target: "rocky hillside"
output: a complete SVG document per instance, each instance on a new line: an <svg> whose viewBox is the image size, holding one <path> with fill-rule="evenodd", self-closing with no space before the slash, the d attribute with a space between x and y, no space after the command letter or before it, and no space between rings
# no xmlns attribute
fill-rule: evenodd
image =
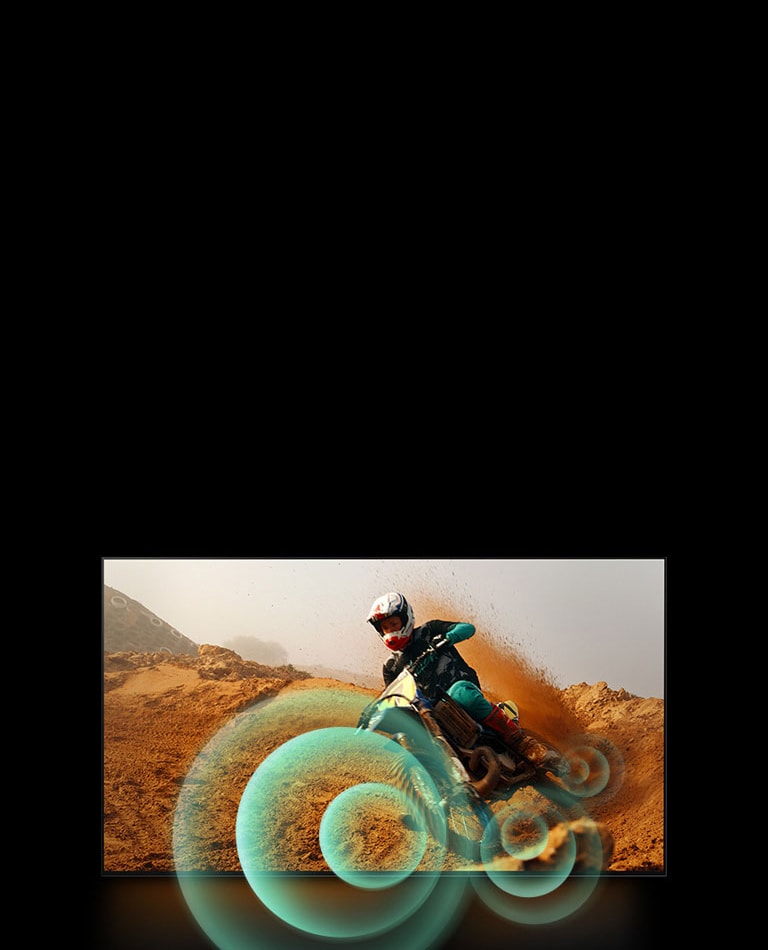
<svg viewBox="0 0 768 950"><path fill-rule="evenodd" d="M297 702L308 695L334 697L326 711L316 701L312 708L313 726L343 724L337 718L339 697L353 709L365 704L376 691L330 679L319 679L289 666L274 668L247 661L221 647L202 645L193 652L166 647L150 650L110 650L105 638L104 671L104 871L109 872L173 872L173 820L180 789L204 746L240 713L266 697L286 697ZM609 689L605 683L581 684L560 691L548 690L546 704L555 708L530 710L542 721L566 716L604 752L612 771L612 781L604 791L590 798L582 811L605 831L610 842L608 871L653 872L664 871L664 704L662 699L645 699ZM245 786L259 763L283 743L306 730L306 723L289 716L272 724L247 751L248 755L227 765L226 781L212 786L205 804L209 810L199 846L211 871L240 871L235 838L235 817ZM291 807L301 811L286 827L286 848L293 847L307 871L327 869L316 845L317 827L329 796L307 786L300 797L289 795ZM148 620L149 627L134 615L132 628L179 638ZM131 603L111 606L127 618L138 613ZM375 863L377 846L387 844L371 835L366 842Z"/></svg>
<svg viewBox="0 0 768 950"><path fill-rule="evenodd" d="M163 652L174 655L182 654L197 656L198 646L168 623L160 618L137 601L108 585L104 585L103 627L104 643L104 650L109 652L126 651L149 652Z"/></svg>

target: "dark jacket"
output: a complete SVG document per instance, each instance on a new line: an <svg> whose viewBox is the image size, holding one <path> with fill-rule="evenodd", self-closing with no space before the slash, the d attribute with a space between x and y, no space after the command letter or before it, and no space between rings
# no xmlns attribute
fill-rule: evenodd
<svg viewBox="0 0 768 950"><path fill-rule="evenodd" d="M461 656L455 646L447 645L436 653L428 657L425 666L415 677L423 693L431 700L435 700L438 687L446 690L459 680L468 680L480 687L479 679L476 672ZM458 623L439 620L431 620L426 623L414 628L411 638L403 651L396 653L385 663L382 671L385 684L388 685L400 672L423 652L436 637L444 637Z"/></svg>

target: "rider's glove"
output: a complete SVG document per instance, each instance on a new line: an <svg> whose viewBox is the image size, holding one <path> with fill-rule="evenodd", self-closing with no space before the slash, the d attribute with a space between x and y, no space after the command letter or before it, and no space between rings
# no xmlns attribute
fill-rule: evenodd
<svg viewBox="0 0 768 950"><path fill-rule="evenodd" d="M391 657L384 663L382 671L385 685L389 685L396 676L397 674L397 657Z"/></svg>
<svg viewBox="0 0 768 950"><path fill-rule="evenodd" d="M475 626L469 623L456 623L445 635L446 640L452 645L454 645L473 636L475 632Z"/></svg>

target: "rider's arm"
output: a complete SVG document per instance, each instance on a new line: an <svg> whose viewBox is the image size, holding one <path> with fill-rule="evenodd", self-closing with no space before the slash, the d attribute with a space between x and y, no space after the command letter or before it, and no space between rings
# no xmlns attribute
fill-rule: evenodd
<svg viewBox="0 0 768 950"><path fill-rule="evenodd" d="M454 624L451 629L446 632L445 637L452 645L470 638L475 634L475 625L463 622Z"/></svg>
<svg viewBox="0 0 768 950"><path fill-rule="evenodd" d="M398 672L397 668L397 658L393 656L388 659L385 663L382 670L384 684L387 685L395 678Z"/></svg>

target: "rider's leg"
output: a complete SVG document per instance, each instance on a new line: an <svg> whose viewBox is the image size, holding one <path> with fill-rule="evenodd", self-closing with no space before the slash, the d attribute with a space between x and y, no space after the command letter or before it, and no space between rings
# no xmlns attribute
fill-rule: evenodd
<svg viewBox="0 0 768 950"><path fill-rule="evenodd" d="M512 710L512 704L498 704L494 706L474 683L464 680L460 680L453 684L447 691L448 695L461 705L476 720L495 731L508 743L516 743L522 736L522 732L518 724L516 707Z"/></svg>
<svg viewBox="0 0 768 950"><path fill-rule="evenodd" d="M480 689L473 682L466 680L458 680L447 690L447 694L462 706L474 719L481 721L491 713L493 706L484 696Z"/></svg>
<svg viewBox="0 0 768 950"><path fill-rule="evenodd" d="M523 754L538 764L548 766L555 761L556 753L550 751L543 745L525 732L519 724L518 708L514 702L507 701L493 705L483 695L479 688L471 682L462 680L453 684L447 692L450 696L466 709L473 718L494 731L514 750Z"/></svg>

